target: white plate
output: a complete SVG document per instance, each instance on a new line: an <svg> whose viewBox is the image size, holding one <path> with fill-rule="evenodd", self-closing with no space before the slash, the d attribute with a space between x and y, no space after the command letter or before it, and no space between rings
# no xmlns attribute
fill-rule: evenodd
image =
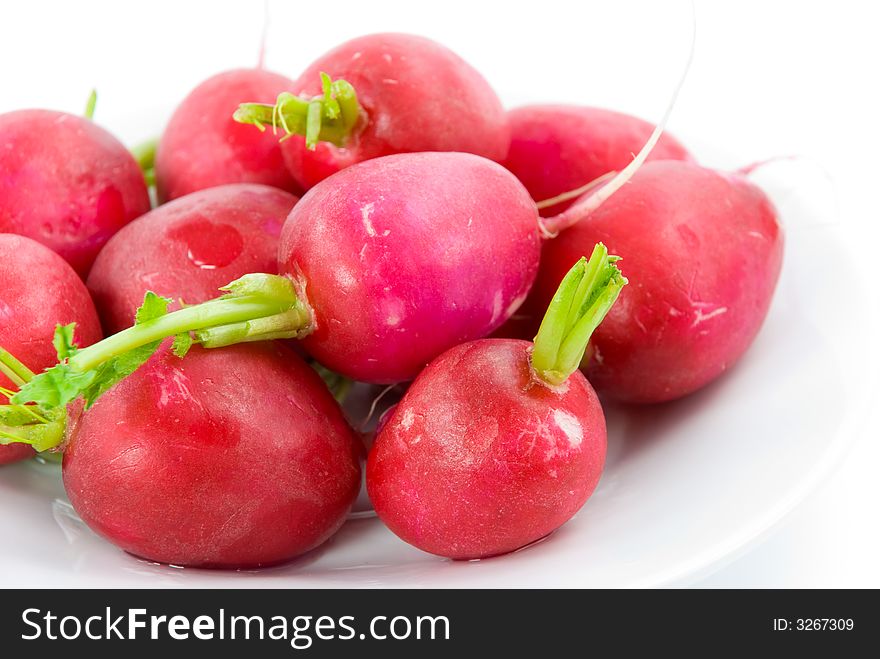
<svg viewBox="0 0 880 659"><path fill-rule="evenodd" d="M786 255L780 285L767 322L751 350L725 377L693 396L673 404L633 409L608 408L609 446L608 466L595 494L576 518L546 540L511 555L477 562L451 562L421 552L396 539L376 518L352 520L326 545L284 567L241 573L170 568L131 558L95 535L79 521L65 497L58 467L26 463L0 469L0 586L194 586L288 587L651 586L682 583L730 557L777 521L824 478L854 434L877 381L867 367L876 361L864 352L874 343L856 338L877 336L873 309L862 304L864 286L843 242L822 182L811 186L794 164L769 166L755 176L776 200L787 227Z"/></svg>

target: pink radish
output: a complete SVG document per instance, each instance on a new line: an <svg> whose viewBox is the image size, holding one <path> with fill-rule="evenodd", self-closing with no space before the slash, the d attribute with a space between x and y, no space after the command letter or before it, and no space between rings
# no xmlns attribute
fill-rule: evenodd
<svg viewBox="0 0 880 659"><path fill-rule="evenodd" d="M0 231L25 235L46 245L61 255L82 277L86 276L98 252L111 236L129 222L151 209L143 175L132 155L109 133L86 118L47 110L21 110L0 115Z"/></svg>
<svg viewBox="0 0 880 659"><path fill-rule="evenodd" d="M278 239L284 220L298 199L292 195L271 187L253 184L237 184L217 187L193 193L158 207L114 236L101 252L88 278L89 289L94 298L106 332L116 332L130 326L147 290L191 304L213 298L220 286L249 272L276 272Z"/></svg>
<svg viewBox="0 0 880 659"><path fill-rule="evenodd" d="M521 180L537 203L578 188L607 174L624 168L645 143L654 128L652 124L627 114L599 108L562 105L534 105L514 109L508 113L511 130L511 147L503 164ZM667 133L662 135L647 160L663 159L692 160L692 155L673 137ZM541 215L552 216L571 206L571 200L549 206L542 206Z"/></svg>
<svg viewBox="0 0 880 659"><path fill-rule="evenodd" d="M645 164L629 183L590 215L545 244L540 272L525 314L547 303L565 272L559 265L581 253L584 248L599 240L624 259L623 271L633 281L592 339L592 355L585 372L600 393L622 400L641 403L671 400L695 391L734 365L754 339L765 318L779 275L783 251L783 233L774 207L763 192L742 175L712 171L687 162L659 161ZM568 213L579 214L576 205Z"/></svg>
<svg viewBox="0 0 880 659"><path fill-rule="evenodd" d="M540 539L562 525L581 508L598 483L605 457L606 437L604 414L594 391L577 368L591 334L626 283L600 244L587 264L582 258L567 275L552 303L535 344L517 340L485 339L457 346L438 357L417 377L377 436L368 460L367 487L378 516L402 539L425 551L456 559L482 558L512 551Z"/></svg>
<svg viewBox="0 0 880 659"><path fill-rule="evenodd" d="M304 189L308 189L328 176L348 166L369 159L403 152L454 151L473 153L498 161L503 159L509 147L509 130L501 102L481 75L452 51L426 38L404 34L373 34L348 41L320 57L308 67L276 105L245 104L236 114L237 120L261 126L274 125L293 135L282 144L285 160L293 176Z"/></svg>
<svg viewBox="0 0 880 659"><path fill-rule="evenodd" d="M274 100L280 93L290 89L294 83L284 76L261 69L239 69L218 74L199 84L183 101L174 112L158 144L155 156L155 171L159 198L165 202L202 189L230 183L259 183L298 193L299 189L284 164L277 138L269 134L262 134L233 120L232 115L240 103L251 100Z"/></svg>
<svg viewBox="0 0 880 659"><path fill-rule="evenodd" d="M413 378L429 360L456 344L483 336L500 326L521 303L530 289L538 264L540 243L535 206L520 183L499 165L478 156L458 153L427 153L390 156L349 167L313 188L294 208L285 225L279 252L279 271L298 282L314 315L314 327L302 346L321 363L351 378L385 384Z"/></svg>
<svg viewBox="0 0 880 659"><path fill-rule="evenodd" d="M57 359L51 338L57 324L77 323L77 340L86 346L101 339L101 331L96 312L83 282L62 258L44 246L26 237L9 234L0 234L0 345L13 354L19 356L32 368L39 371L56 363ZM0 403L6 403L10 389L22 385L27 374L16 373L16 363L8 358L6 353L0 350ZM0 445L0 465L33 456L33 449L25 444ZM10 409L0 405L0 444L16 432L5 424L4 413Z"/></svg>

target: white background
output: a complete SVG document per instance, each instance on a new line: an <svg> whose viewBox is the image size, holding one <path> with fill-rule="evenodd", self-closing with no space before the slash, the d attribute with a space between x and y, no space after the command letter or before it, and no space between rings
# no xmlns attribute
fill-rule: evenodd
<svg viewBox="0 0 880 659"><path fill-rule="evenodd" d="M793 168L794 193L823 191L826 222L839 225L874 286L880 282L876 248L880 245L877 154L880 147L880 103L877 98L880 49L876 35L880 14L869 2L697 2L696 58L668 128L691 143L710 143L731 154L730 161L706 164L731 167L781 155L801 156L799 160L771 166ZM424 34L446 43L482 71L510 105L535 99L609 106L657 120L662 113L686 59L691 34L691 5L687 2L512 2L382 2L378 1L315 3L279 0L270 4L266 46L266 66L293 77L318 53L347 38L372 31L399 30ZM130 144L158 133L175 101L200 81L219 70L257 64L265 13L263 2L75 2L3 3L0 13L0 111L24 107L47 107L80 113L91 87L100 92L96 118ZM878 521L880 446L880 422L869 417L833 476L784 521L724 567L691 583L702 586L880 586L880 525ZM865 305L876 305L880 296L875 287ZM826 310L844 316L846 308Z"/></svg>

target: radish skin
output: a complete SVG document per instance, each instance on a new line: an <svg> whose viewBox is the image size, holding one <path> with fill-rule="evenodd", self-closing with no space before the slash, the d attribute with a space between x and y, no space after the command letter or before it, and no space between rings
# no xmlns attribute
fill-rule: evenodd
<svg viewBox="0 0 880 659"><path fill-rule="evenodd" d="M599 240L623 258L622 270L633 281L594 336L586 374L599 393L625 402L650 403L672 400L696 391L732 367L753 341L766 316L780 272L784 239L775 208L765 194L742 175L718 172L688 162L658 161L645 164L628 184L587 217L545 244L541 269L523 315L535 318L538 310L547 303L564 274L561 264L570 261Z"/></svg>
<svg viewBox="0 0 880 659"><path fill-rule="evenodd" d="M646 142L655 127L651 123L623 113L592 107L557 105L536 105L517 108L508 112L511 134L511 147L503 164L524 184L537 203L577 188L610 172L622 170ZM663 133L647 160L671 159L692 161L693 157L670 133ZM542 216L548 217L563 211L571 205L571 200L540 209Z"/></svg>
<svg viewBox="0 0 880 659"><path fill-rule="evenodd" d="M101 248L118 230L150 209L150 202L142 172L133 157L115 137L86 118L45 110L21 110L0 115L0 232L21 234L42 243L57 252L84 278Z"/></svg>
<svg viewBox="0 0 880 659"><path fill-rule="evenodd" d="M114 236L98 257L87 281L88 286L98 308L104 328L109 333L119 332L131 324L147 290L191 304L214 298L219 287L249 272L277 273L278 240L284 220L297 201L297 197L278 189L258 184L233 184L199 191L158 207Z"/></svg>
<svg viewBox="0 0 880 659"><path fill-rule="evenodd" d="M301 191L285 166L277 137L269 133L262 133L235 121L232 116L239 103L251 100L273 101L278 94L291 88L293 81L281 75L261 69L240 69L220 73L199 84L182 102L174 112L158 144L155 165L159 200L168 201L202 189L232 183L255 183L269 185L297 194Z"/></svg>
<svg viewBox="0 0 880 659"><path fill-rule="evenodd" d="M288 91L304 100L322 95L322 72L335 80L342 79L354 87L360 107L361 118L342 144L335 145L323 140L311 150L302 135L292 135L281 144L284 157L291 174L304 189L308 189L337 171L364 160L405 152L449 151L473 153L500 162L509 148L510 137L506 116L500 100L486 81L475 69L446 47L426 38L408 34L387 33L363 36L344 43L315 60ZM252 107L257 113L238 114L239 119L258 118L264 126L273 124L272 109Z"/></svg>
<svg viewBox="0 0 880 659"><path fill-rule="evenodd" d="M295 207L284 225L279 252L279 272L301 283L316 320L313 331L302 342L306 351L325 366L354 379L376 383L389 383L411 379L433 358L454 345L484 336L500 326L525 299L536 273L540 252L536 209L526 190L507 170L483 157L458 153L423 153L388 156L347 168L312 189Z"/></svg>
<svg viewBox="0 0 880 659"><path fill-rule="evenodd" d="M57 358L52 339L56 324L77 323L76 336L82 345L88 345L102 339L97 314L83 282L67 263L58 255L43 245L26 237L10 234L0 234L0 346L24 360L32 369L38 371L56 364ZM33 448L24 444L11 444L0 447L0 465L34 456ZM11 389L17 385L0 371L0 387ZM8 402L6 396L0 394L0 405Z"/></svg>

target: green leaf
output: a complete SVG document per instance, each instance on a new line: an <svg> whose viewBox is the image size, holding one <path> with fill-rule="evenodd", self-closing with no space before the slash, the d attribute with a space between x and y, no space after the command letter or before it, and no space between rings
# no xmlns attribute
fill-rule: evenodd
<svg viewBox="0 0 880 659"><path fill-rule="evenodd" d="M157 341L134 349L117 356L103 363L94 370L89 372L96 376L81 392L86 402L86 408L91 407L102 394L143 365L156 352L162 341Z"/></svg>
<svg viewBox="0 0 880 659"><path fill-rule="evenodd" d="M193 340L189 332L184 332L175 336L172 347L172 350L175 355L180 358L184 358L192 346Z"/></svg>
<svg viewBox="0 0 880 659"><path fill-rule="evenodd" d="M44 408L53 408L65 406L83 393L94 382L96 375L95 371L89 371L82 373L73 372L65 362L46 370L21 387L19 391L9 401L14 404L35 403Z"/></svg>
<svg viewBox="0 0 880 659"><path fill-rule="evenodd" d="M135 318L135 324L138 325L165 315L168 313L168 306L172 300L168 298L162 297L157 295L151 291L147 291L142 304L137 310Z"/></svg>
<svg viewBox="0 0 880 659"><path fill-rule="evenodd" d="M154 354L162 341L156 341L115 356L93 369L81 372L73 371L66 361L48 369L25 384L10 402L17 404L32 402L46 409L64 407L80 396L84 397L87 407L93 405L97 398L121 380L131 374ZM171 300L147 291L143 303L136 313L135 325L139 325L165 315ZM54 342L60 360L67 359L77 352L73 339L74 324L57 327Z"/></svg>
<svg viewBox="0 0 880 659"><path fill-rule="evenodd" d="M65 325L56 325L55 333L53 339L53 344L56 350L58 360L62 361L75 354L78 348L74 340L74 334L76 322Z"/></svg>
<svg viewBox="0 0 880 659"><path fill-rule="evenodd" d="M0 408L0 425L11 426L20 426L34 423L35 419L33 415L29 414L25 406L11 405L2 405Z"/></svg>
<svg viewBox="0 0 880 659"><path fill-rule="evenodd" d="M29 444L37 451L41 452L58 446L63 442L65 430L65 418L61 417L48 423L42 423L17 427L7 427L0 424L0 445L19 443Z"/></svg>
<svg viewBox="0 0 880 659"><path fill-rule="evenodd" d="M21 443L26 444L32 444L33 440L28 436L26 431L22 432L20 428L7 428L0 424L0 446L4 446Z"/></svg>

